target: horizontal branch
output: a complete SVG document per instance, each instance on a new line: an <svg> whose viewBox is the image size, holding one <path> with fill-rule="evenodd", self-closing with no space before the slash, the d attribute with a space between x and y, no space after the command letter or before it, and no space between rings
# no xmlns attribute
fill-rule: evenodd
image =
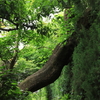
<svg viewBox="0 0 100 100"><path fill-rule="evenodd" d="M6 29L4 28L0 28L1 31L9 31L18 30L18 28L10 28Z"/></svg>
<svg viewBox="0 0 100 100"><path fill-rule="evenodd" d="M18 19L17 19L17 22L14 22L13 20L7 18L2 18L2 17L0 17L1 19L3 19L3 20L7 20L8 22L12 23L16 28L11 28L9 29L9 28L6 29L6 28L0 28L1 31L13 31L13 30L18 30L19 29L19 26L22 26L23 27L23 29L30 29L33 30L33 29L37 29L37 26L34 23L28 23L28 22L27 23L20 23L20 24L18 23ZM30 21L29 22L30 22Z"/></svg>

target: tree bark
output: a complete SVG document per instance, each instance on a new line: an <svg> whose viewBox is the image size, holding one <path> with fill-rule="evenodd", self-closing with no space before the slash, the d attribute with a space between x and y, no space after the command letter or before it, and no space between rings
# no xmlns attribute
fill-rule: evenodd
<svg viewBox="0 0 100 100"><path fill-rule="evenodd" d="M47 62L44 66L43 68L42 68L38 71L30 76L27 77L24 81L19 84L19 88L24 91L31 91L33 92L52 83L60 76L62 69L65 66L63 65L67 65L71 60L71 57L73 53L74 49L74 48L76 45L76 38L73 36L72 36L66 41L68 42L64 42L57 45L53 52L53 53Z"/></svg>

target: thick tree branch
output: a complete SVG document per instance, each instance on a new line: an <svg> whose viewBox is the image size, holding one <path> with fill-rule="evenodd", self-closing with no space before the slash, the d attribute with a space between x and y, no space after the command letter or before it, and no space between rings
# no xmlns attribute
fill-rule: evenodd
<svg viewBox="0 0 100 100"><path fill-rule="evenodd" d="M75 39L73 35L72 37L69 38L66 44L67 45L59 44L57 45L53 52L53 53L47 62L42 69L41 69L35 73L28 77L21 83L19 85L20 89L22 89L23 91L27 91L26 90L34 92L35 91L52 83L59 77L63 67L65 66L63 65L67 65L71 60L71 57L73 53L74 49L74 48L76 45L76 37Z"/></svg>

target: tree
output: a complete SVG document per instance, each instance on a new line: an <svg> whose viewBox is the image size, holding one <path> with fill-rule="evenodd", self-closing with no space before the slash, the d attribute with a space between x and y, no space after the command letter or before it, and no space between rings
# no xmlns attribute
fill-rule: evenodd
<svg viewBox="0 0 100 100"><path fill-rule="evenodd" d="M70 39L68 40L67 44L63 45L65 44L58 44L54 50L52 55L49 59L47 63L45 64L43 68L42 68L38 71L30 76L25 79L27 80L24 80L20 85L19 83L19 87L23 90L28 90L33 92L53 82L60 76L61 71L64 66L65 65L69 63L71 59L71 56L73 52L76 41L73 39L74 37L75 39L74 35L73 38L68 38ZM73 43L74 41L74 45ZM38 78L38 82L37 80ZM45 77L46 76L48 77Z"/></svg>
<svg viewBox="0 0 100 100"><path fill-rule="evenodd" d="M44 36L46 36L47 31L48 32L49 28L43 26L42 19L44 17L49 16L49 14L53 13L53 14L58 11L63 11L61 10L65 9L64 19L62 21L62 18L58 16L57 19L57 23L60 20L65 23L65 31L67 39L62 40L65 42L63 42L58 44L54 50L53 53L45 65L40 70L28 77L23 81L19 84L19 86L22 90L35 91L53 82L59 77L63 67L68 64L72 63L71 67L70 72L72 72L72 85L69 92L70 96L71 99L84 100L97 100L100 96L98 95L100 91L99 86L97 86L100 82L98 81L100 76L99 67L98 69L99 63L99 52L100 50L98 40L99 42L99 19L100 15L99 6L98 6L100 2L99 0L94 1L86 0L79 1L81 0L67 0L69 1L63 0L47 0L45 1L41 0L37 1L29 0L22 0L18 1L18 5L14 7L14 4L17 4L16 1L0 0L1 7L0 9L1 13L0 17L1 19L0 30L3 31L11 31L18 32L18 40L22 41L27 44L32 39L37 40L33 37L37 36L38 38L40 37L39 33ZM3 27L6 26L9 25L9 27L5 28ZM93 77L93 75L97 75L97 77ZM13 11L10 9L15 8ZM33 31L36 34L32 34ZM97 91L97 94L94 92ZM91 87L95 86L95 88ZM70 35L68 34L71 33Z"/></svg>

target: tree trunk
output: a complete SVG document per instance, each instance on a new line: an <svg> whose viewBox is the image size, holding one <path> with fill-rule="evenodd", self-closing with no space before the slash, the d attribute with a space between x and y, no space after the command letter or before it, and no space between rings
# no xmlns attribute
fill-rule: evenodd
<svg viewBox="0 0 100 100"><path fill-rule="evenodd" d="M47 100L52 100L52 90L50 85L49 85L47 86L46 86L47 98Z"/></svg>
<svg viewBox="0 0 100 100"><path fill-rule="evenodd" d="M24 91L31 91L33 92L52 83L59 77L63 67L65 66L63 65L67 65L71 60L71 57L73 53L74 49L74 48L76 45L76 39L73 35L66 41L68 42L64 45L65 42L63 43L58 44L54 50L53 53L47 62L44 66L43 68L42 68L38 71L30 76L27 77L24 81L19 84L20 89Z"/></svg>

